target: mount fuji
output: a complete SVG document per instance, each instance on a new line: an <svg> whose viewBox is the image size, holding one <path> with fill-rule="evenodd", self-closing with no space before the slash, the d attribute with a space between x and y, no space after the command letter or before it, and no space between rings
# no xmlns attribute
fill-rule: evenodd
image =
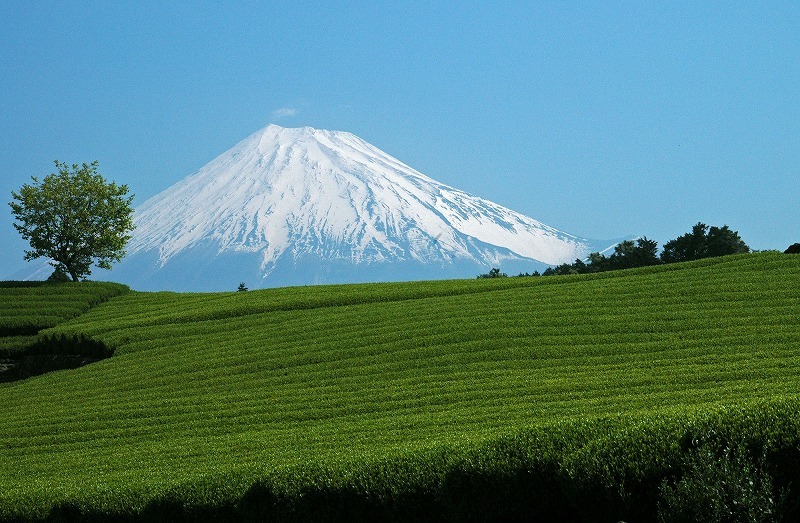
<svg viewBox="0 0 800 523"><path fill-rule="evenodd" d="M350 133L309 128L286 128L270 125L249 136L194 173L141 204L133 213L136 227L127 248L127 257L110 272L95 270L92 279L111 279L129 284L133 289L197 291L235 290L241 281L251 288L307 284L452 278L470 278L495 266L513 274L571 261L608 247L610 242L595 242L567 234L514 211L433 180Z"/></svg>

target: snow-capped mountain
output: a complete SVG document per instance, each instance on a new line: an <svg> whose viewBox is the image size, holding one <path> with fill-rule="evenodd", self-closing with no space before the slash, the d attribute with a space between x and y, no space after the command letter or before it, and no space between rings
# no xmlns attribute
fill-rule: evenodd
<svg viewBox="0 0 800 523"><path fill-rule="evenodd" d="M277 285L470 277L496 266L508 272L530 271L549 265L572 261L598 249L596 244L560 231L504 207L433 180L350 133L271 125L254 133L194 173L143 203L134 213L135 230L127 249L128 255L109 275L97 270L92 278L105 277L130 284L134 289L211 290L234 290L240 281L253 288Z"/></svg>

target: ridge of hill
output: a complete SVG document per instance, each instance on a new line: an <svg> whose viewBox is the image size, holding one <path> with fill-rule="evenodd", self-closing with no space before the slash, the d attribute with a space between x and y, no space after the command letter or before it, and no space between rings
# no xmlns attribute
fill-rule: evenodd
<svg viewBox="0 0 800 523"><path fill-rule="evenodd" d="M126 293L39 335L52 341L82 336L115 349L113 357L92 365L0 386L0 511L0 519L73 515L143 517L275 517L279 519L424 516L458 519L459 514L549 515L592 521L594 517L654 518L664 482L681 482L686 455L705 445L716 453L742 439L760 446L777 490L800 480L791 464L800 459L800 372L800 257L761 253L591 275L307 287L216 294Z"/></svg>

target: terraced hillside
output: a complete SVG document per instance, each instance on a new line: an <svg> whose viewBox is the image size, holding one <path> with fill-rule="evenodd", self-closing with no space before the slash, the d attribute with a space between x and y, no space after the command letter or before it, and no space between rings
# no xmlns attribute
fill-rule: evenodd
<svg viewBox="0 0 800 523"><path fill-rule="evenodd" d="M43 361L31 362L33 353L41 361L51 349L40 344L38 334L41 330L55 326L88 311L93 307L113 297L128 292L128 287L120 284L103 282L69 283L27 282L0 282L0 381L9 381L50 368L77 366L81 364L80 356L101 356L96 354L88 355L79 353L84 347L71 355L76 358L72 361L66 361L63 345L56 349L59 354L54 361Z"/></svg>
<svg viewBox="0 0 800 523"><path fill-rule="evenodd" d="M178 519L276 517L280 519L371 517L468 519L489 515L519 519L533 515L598 520L614 517L648 519L670 508L700 448L724 458L747 456L745 479L781 495L770 502L796 499L792 463L800 464L800 371L800 257L765 253L593 275L295 288L218 294L126 293L70 321L39 333L42 342L54 345L87 339L115 350L112 358L88 366L0 386L0 518L102 516Z"/></svg>

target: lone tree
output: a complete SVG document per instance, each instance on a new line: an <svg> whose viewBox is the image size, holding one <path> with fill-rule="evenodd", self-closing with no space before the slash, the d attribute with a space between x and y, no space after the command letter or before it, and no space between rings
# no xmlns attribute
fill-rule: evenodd
<svg viewBox="0 0 800 523"><path fill-rule="evenodd" d="M24 184L18 193L12 192L13 200L10 204L16 221L14 225L24 239L29 241L32 249L25 251L25 259L30 260L42 257L50 258L50 264L69 274L73 281L77 281L91 274L91 265L110 270L112 262L120 261L125 254L124 248L134 227L132 220L132 195L128 195L128 186L108 182L97 172L98 162L70 166L55 160L58 173L46 176L41 182L34 176L32 184Z"/></svg>

